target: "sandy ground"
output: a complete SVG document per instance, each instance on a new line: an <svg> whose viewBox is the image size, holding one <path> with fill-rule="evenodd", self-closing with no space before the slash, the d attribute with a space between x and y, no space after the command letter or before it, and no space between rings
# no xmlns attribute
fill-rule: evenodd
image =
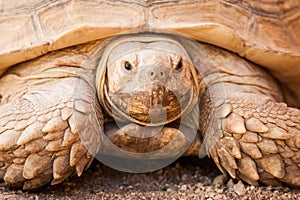
<svg viewBox="0 0 300 200"><path fill-rule="evenodd" d="M230 180L221 185L217 178L220 173L212 162L207 158L200 160L197 158L182 158L164 169L153 172L141 174L133 174L116 171L103 165L96 161L94 161L91 167L80 177L73 176L66 181L56 186L46 186L40 189L33 191L26 191L16 190L0 187L0 199L30 199L34 200L43 199L51 200L58 199L128 199L132 200L147 199L203 199L264 199L300 199L300 190L293 189L286 187L258 187L250 186L241 182Z"/></svg>

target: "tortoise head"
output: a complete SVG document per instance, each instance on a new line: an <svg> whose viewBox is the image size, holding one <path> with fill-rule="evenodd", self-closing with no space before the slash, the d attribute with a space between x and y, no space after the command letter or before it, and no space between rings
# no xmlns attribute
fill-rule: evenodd
<svg viewBox="0 0 300 200"><path fill-rule="evenodd" d="M173 40L153 35L135 36L130 35L111 43L104 53L101 59L97 74L98 78L98 94L102 105L109 114L115 119L123 121L129 121L144 125L156 126L166 124L176 120L189 111L195 104L198 98L198 86L195 69L190 58L185 50L180 44Z"/></svg>

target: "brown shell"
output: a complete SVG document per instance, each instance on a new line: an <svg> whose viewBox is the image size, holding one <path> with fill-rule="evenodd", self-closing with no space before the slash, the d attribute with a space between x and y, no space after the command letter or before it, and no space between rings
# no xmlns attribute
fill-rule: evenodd
<svg viewBox="0 0 300 200"><path fill-rule="evenodd" d="M22 0L18 1L0 1L0 75L10 66L47 53L47 52L90 41L111 36L126 31L139 28L162 29L174 30L192 37L197 40L220 46L236 53L254 62L270 69L273 74L282 82L286 84L297 93L300 89L300 1L294 0L199 0L195 1L189 0L181 1L143 0L120 1L110 0L92 0L88 1L78 0Z"/></svg>

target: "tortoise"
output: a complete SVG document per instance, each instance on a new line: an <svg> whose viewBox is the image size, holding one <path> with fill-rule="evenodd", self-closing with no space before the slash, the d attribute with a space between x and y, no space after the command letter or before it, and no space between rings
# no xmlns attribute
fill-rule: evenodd
<svg viewBox="0 0 300 200"><path fill-rule="evenodd" d="M300 2L291 0L283 1L272 0L264 1L253 0L247 1L224 0L216 1L141 1L102 1L98 0L84 1L57 1L1 1L0 23L1 31L0 71L0 178L8 186L29 190L48 184L58 184L75 172L79 177L95 157L113 167L123 166L125 171L146 171L154 170L168 163L182 155L210 156L224 175L243 180L252 185L286 185L300 187L300 92L300 33ZM160 164L148 167L147 159ZM147 164L134 168L137 163L135 159Z"/></svg>

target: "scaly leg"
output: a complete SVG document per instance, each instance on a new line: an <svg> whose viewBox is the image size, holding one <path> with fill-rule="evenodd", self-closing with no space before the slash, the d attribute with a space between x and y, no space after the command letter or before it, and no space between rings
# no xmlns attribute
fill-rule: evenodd
<svg viewBox="0 0 300 200"><path fill-rule="evenodd" d="M288 107L285 103L278 103L272 98L264 94L254 93L233 92L227 96L223 102L213 105L209 99L207 94L201 106L202 113L214 113L210 117L212 122L210 125L206 122L202 123L202 129L205 134L205 138L206 151L213 159L217 165L224 174L228 174L233 178L240 178L252 185L258 185L258 182L269 185L280 185L283 183L296 187L300 187L300 109ZM236 91L232 88L231 91Z"/></svg>
<svg viewBox="0 0 300 200"><path fill-rule="evenodd" d="M75 171L79 177L82 174L83 170L87 168L93 159L93 155L97 152L101 141L101 134L103 131L103 121L101 112L93 90L87 83L78 78L63 78L50 81L40 87L31 90L15 101L0 105L0 179L2 179L10 186L21 187L25 190L39 187L48 183L55 184L60 183Z"/></svg>

